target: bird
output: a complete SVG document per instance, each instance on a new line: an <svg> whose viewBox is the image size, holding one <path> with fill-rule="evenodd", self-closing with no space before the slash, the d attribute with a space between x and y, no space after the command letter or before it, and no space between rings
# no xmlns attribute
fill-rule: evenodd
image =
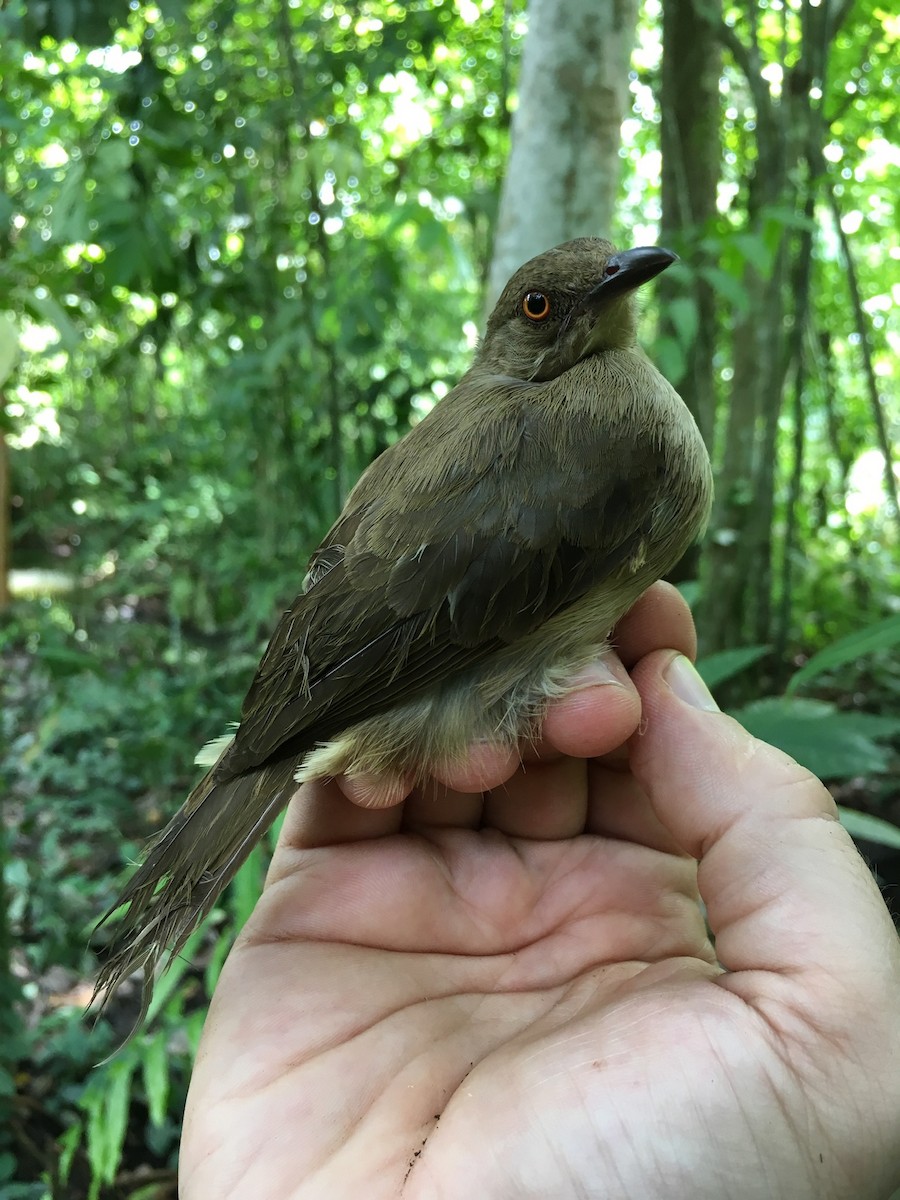
<svg viewBox="0 0 900 1200"><path fill-rule="evenodd" d="M236 733L160 834L102 922L121 909L94 993L104 1005L125 979L143 969L141 1025L158 975L180 950L300 783L346 775L419 783L461 758L473 741L518 748L535 736L548 702L565 694L568 681L605 646L614 625L646 588L670 569L705 528L713 496L709 455L688 407L637 345L637 290L677 260L671 251L651 245L620 251L606 239L583 236L537 255L513 274L492 311L471 365L459 382L422 420L367 467L310 562L299 594L274 630L242 705Z"/></svg>

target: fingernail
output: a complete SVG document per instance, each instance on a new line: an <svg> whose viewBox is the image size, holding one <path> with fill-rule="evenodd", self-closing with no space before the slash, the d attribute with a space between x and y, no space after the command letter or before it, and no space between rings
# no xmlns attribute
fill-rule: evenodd
<svg viewBox="0 0 900 1200"><path fill-rule="evenodd" d="M677 655L665 670L664 677L671 690L683 701L692 707L706 711L721 711L703 680L690 660L681 655Z"/></svg>
<svg viewBox="0 0 900 1200"><path fill-rule="evenodd" d="M568 690L575 691L597 686L614 684L620 686L625 686L627 679L627 673L617 656L607 654L589 663L572 677Z"/></svg>

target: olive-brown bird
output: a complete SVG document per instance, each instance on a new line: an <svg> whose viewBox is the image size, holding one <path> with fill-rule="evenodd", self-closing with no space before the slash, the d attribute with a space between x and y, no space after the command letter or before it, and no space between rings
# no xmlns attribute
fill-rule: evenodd
<svg viewBox="0 0 900 1200"><path fill-rule="evenodd" d="M310 563L301 593L279 622L244 702L236 735L151 848L115 906L127 905L97 987L105 996L138 967L144 967L144 1012L160 962L178 952L301 781L343 774L423 778L463 756L469 743L484 739L509 748L533 734L549 699L565 694L567 680L602 648L609 630L645 589L676 562L707 521L712 491L709 456L684 402L637 347L635 289L668 267L677 256L654 246L618 253L608 241L582 237L537 256L516 272L500 296L472 365L456 387L415 428L368 466Z"/></svg>

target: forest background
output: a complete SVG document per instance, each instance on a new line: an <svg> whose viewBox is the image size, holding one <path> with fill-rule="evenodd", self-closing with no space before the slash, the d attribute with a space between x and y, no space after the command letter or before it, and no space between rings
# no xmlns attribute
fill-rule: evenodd
<svg viewBox="0 0 900 1200"><path fill-rule="evenodd" d="M888 894L900 878L900 547L895 440L900 408L888 386L899 343L897 65L900 19L875 0L669 0L429 0L314 3L310 0L55 0L51 3L0 2L0 650L3 679L0 852L0 1198L173 1198L178 1131L191 1060L217 970L260 889L265 853L258 851L158 990L148 1028L96 1070L134 1016L135 990L93 1025L83 1018L104 936L87 938L145 837L164 823L194 779L193 754L232 719L278 611L296 594L306 560L361 468L444 395L466 366L490 295L521 260L569 236L610 233L621 246L663 242L682 256L646 298L642 335L652 357L692 405L716 462L717 503L707 536L676 576L699 619L703 671L726 707L826 778Z"/></svg>

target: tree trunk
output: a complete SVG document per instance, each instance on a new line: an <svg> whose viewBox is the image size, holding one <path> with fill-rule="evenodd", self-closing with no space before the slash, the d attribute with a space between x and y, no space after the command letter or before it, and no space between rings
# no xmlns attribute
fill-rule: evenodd
<svg viewBox="0 0 900 1200"><path fill-rule="evenodd" d="M10 508L11 503L9 477L8 452L5 430L2 423L4 418L5 402L2 392L0 392L0 612L4 611L10 604L10 592L9 583L11 563L11 531Z"/></svg>
<svg viewBox="0 0 900 1200"><path fill-rule="evenodd" d="M717 219L717 191L721 162L719 102L721 50L709 21L700 15L693 0L666 0L663 6L663 48L660 97L662 165L661 184L662 215L660 243L676 251L692 270L687 291L684 282L665 274L657 282L661 335L681 344L684 355L682 371L670 380L693 413L710 452L714 444L716 397L714 360L717 327L715 291L704 268L713 266L708 237ZM699 577L700 546L692 547L668 577L675 582ZM692 304L695 317L694 331L687 345L675 317L676 305Z"/></svg>
<svg viewBox="0 0 900 1200"><path fill-rule="evenodd" d="M692 270L691 295L697 314L696 332L686 350L684 368L679 378L671 380L692 411L708 446L712 448L715 416L715 381L713 361L716 325L716 298L712 283L700 272L710 263L710 251L701 245L717 218L717 191L721 162L719 102L719 78L721 71L721 51L710 23L698 13L692 0L667 0L663 7L663 49L660 98L662 161L661 189L662 209L661 242L683 256ZM670 304L684 295L684 284L664 274L657 283L660 306L660 332L678 339L678 332L669 316Z"/></svg>
<svg viewBox="0 0 900 1200"><path fill-rule="evenodd" d="M13 374L19 354L17 329L11 317L6 314L0 314L0 612L4 611L10 604L10 587L9 582L11 566L11 485L7 436L7 405L5 386Z"/></svg>
<svg viewBox="0 0 900 1200"><path fill-rule="evenodd" d="M628 74L637 21L637 0L530 0L529 25L518 89L518 106L511 125L512 147L501 199L486 306L489 312L509 276L527 259L556 244L578 236L609 236L620 173L620 129L629 101Z"/></svg>

